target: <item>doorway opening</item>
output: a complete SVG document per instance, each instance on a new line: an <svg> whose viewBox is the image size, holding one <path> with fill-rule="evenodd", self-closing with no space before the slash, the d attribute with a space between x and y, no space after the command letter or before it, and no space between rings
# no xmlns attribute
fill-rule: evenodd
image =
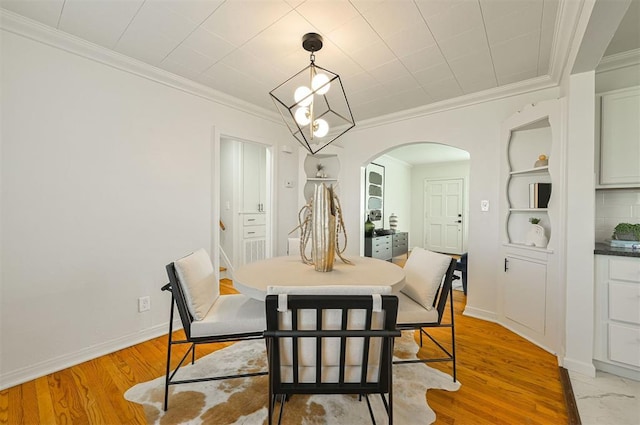
<svg viewBox="0 0 640 425"><path fill-rule="evenodd" d="M220 136L220 152L219 215L220 219L219 231L220 265L226 269L226 277L232 277L235 269L245 264L267 258L272 257L272 157L271 146L227 136Z"/></svg>
<svg viewBox="0 0 640 425"><path fill-rule="evenodd" d="M408 252L415 246L438 252L459 256L466 252L468 235L470 155L467 151L447 145L425 142L405 145L393 148L372 159L369 164L365 164L365 186L362 191L364 199L362 216L367 220L368 196L366 175L371 163L384 169L384 181L382 189L382 214L373 236L389 234L407 233ZM365 249L368 242L365 236Z"/></svg>

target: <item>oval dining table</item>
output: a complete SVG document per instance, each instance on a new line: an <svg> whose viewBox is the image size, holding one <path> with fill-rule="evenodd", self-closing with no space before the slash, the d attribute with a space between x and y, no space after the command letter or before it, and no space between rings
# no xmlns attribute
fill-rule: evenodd
<svg viewBox="0 0 640 425"><path fill-rule="evenodd" d="M343 263L339 258L335 259L332 271L326 272L316 271L313 265L304 264L299 256L284 256L282 257L275 257L250 263L240 267L234 273L233 279L234 287L243 294L252 298L264 301L269 286L319 286L338 285L391 286L394 293L400 291L405 283L405 271L397 265L390 262L368 257L346 257L352 264Z"/></svg>

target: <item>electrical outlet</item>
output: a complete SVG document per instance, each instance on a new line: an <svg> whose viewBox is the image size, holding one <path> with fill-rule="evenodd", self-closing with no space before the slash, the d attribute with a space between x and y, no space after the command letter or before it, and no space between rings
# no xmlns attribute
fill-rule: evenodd
<svg viewBox="0 0 640 425"><path fill-rule="evenodd" d="M148 296L144 296L146 297L140 297L138 300L138 311L141 312L147 311L151 309L150 301L150 297Z"/></svg>
<svg viewBox="0 0 640 425"><path fill-rule="evenodd" d="M481 211L489 211L489 201L487 200L482 200L481 203Z"/></svg>

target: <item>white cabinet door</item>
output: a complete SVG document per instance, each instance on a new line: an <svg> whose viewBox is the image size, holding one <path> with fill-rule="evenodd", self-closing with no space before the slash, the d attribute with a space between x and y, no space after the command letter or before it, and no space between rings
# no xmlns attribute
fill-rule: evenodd
<svg viewBox="0 0 640 425"><path fill-rule="evenodd" d="M540 334L545 334L546 300L546 264L507 256L505 269L506 277L504 291L504 314L509 319Z"/></svg>
<svg viewBox="0 0 640 425"><path fill-rule="evenodd" d="M640 88L633 88L602 95L601 106L600 176L600 184L640 184Z"/></svg>
<svg viewBox="0 0 640 425"><path fill-rule="evenodd" d="M265 211L266 177L266 148L257 144L249 143L242 143L242 175L243 211L248 212L252 211L261 212Z"/></svg>

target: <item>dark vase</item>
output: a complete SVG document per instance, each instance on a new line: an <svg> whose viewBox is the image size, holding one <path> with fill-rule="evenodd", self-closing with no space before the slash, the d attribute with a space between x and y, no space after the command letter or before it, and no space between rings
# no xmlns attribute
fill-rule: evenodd
<svg viewBox="0 0 640 425"><path fill-rule="evenodd" d="M365 237L373 237L374 230L375 226L373 222L371 221L369 217L367 217L367 219L364 225L365 235Z"/></svg>

